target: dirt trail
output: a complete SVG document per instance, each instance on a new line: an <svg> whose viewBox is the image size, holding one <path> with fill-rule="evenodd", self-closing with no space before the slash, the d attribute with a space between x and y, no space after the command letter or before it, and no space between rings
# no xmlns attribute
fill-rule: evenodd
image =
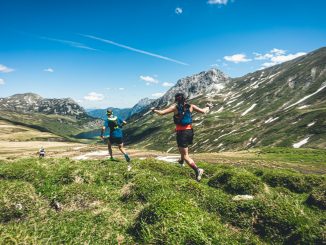
<svg viewBox="0 0 326 245"><path fill-rule="evenodd" d="M77 160L107 159L109 156L107 146L103 144L85 144L69 142L47 141L26 141L18 142L4 141L0 140L0 160L3 159L13 160L18 158L33 157L38 156L38 150L42 145L46 151L46 157L57 158L65 157ZM297 170L304 173L326 174L326 170L312 164L303 164L291 162L267 160L259 156L254 152L242 151L244 152L203 153L191 154L190 155L200 166L200 162L206 162L215 164L220 163L229 164L235 166L255 166L271 168L288 168ZM179 154L142 149L131 148L127 147L127 151L132 159L142 159L153 158L171 163L176 163L179 158ZM115 158L123 160L124 159L117 147L113 147L113 154Z"/></svg>

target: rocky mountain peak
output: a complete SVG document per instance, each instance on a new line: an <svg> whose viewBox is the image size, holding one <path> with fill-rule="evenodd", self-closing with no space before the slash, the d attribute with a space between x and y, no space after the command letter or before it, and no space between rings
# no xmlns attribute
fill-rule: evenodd
<svg viewBox="0 0 326 245"><path fill-rule="evenodd" d="M72 116L86 116L85 110L77 104L74 100L70 98L58 99L47 99L43 98L39 95L32 93L26 93L24 94L16 94L9 97L4 98L0 98L0 110L4 110L25 113L32 113L36 112L46 114L54 114Z"/></svg>
<svg viewBox="0 0 326 245"><path fill-rule="evenodd" d="M218 69L209 69L211 70L201 72L197 74L183 78L178 81L175 86L171 87L162 97L153 102L153 106L160 106L166 104L172 103L174 99L174 95L179 92L183 93L190 99L197 97L201 95L205 95L209 96L218 92L224 88L230 82L230 78Z"/></svg>

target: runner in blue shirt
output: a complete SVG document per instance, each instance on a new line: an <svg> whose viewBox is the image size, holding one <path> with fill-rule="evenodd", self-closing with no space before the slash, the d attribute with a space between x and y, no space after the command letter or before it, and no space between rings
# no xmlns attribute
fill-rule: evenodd
<svg viewBox="0 0 326 245"><path fill-rule="evenodd" d="M126 121L123 120L116 116L114 116L112 110L107 109L107 115L109 117L105 121L101 131L101 136L100 136L102 140L107 141L109 154L110 154L110 159L113 160L112 148L112 144L117 144L119 149L123 154L127 162L130 162L130 158L126 152L123 146L123 137L122 126L126 124Z"/></svg>

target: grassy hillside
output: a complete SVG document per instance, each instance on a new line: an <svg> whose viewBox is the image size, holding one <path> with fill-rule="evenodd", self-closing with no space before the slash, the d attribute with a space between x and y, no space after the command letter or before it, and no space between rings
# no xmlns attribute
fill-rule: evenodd
<svg viewBox="0 0 326 245"><path fill-rule="evenodd" d="M75 140L74 136L83 132L98 128L94 119L86 118L82 118L76 119L75 117L71 117L58 115L47 115L39 113L26 114L18 113L11 111L5 111L1 111L0 119L5 120L14 124L36 129L45 132L50 132L54 134L71 140Z"/></svg>
<svg viewBox="0 0 326 245"><path fill-rule="evenodd" d="M63 139L59 137L58 136L47 132L43 132L32 128L21 126L10 123L9 122L0 120L0 141L34 141L38 140L43 141L62 141Z"/></svg>
<svg viewBox="0 0 326 245"><path fill-rule="evenodd" d="M132 171L126 172L126 162L94 161L74 161L67 159L23 159L12 162L0 161L0 244L38 244L42 243L65 244L223 244L321 244L326 242L326 198L326 175L305 175L289 170L252 167L233 167L221 164L200 164L207 171L201 183L196 182L190 169L154 160L134 160ZM252 200L236 200L235 196L245 194L255 196Z"/></svg>
<svg viewBox="0 0 326 245"><path fill-rule="evenodd" d="M304 147L326 149L326 65L326 48L322 48L299 58L237 78L226 84L225 88L214 94L202 94L188 102L204 107L207 102L211 102L214 106L209 114L204 115L193 113L193 124L195 132L195 138L192 150L196 152L217 152L243 150L251 148L268 146L291 147L305 141ZM143 111L139 114L132 117L126 128L128 142L139 144L150 149L177 151L173 130L175 126L172 119L172 114L162 117L148 113L149 107L147 111ZM162 103L159 107L166 107Z"/></svg>

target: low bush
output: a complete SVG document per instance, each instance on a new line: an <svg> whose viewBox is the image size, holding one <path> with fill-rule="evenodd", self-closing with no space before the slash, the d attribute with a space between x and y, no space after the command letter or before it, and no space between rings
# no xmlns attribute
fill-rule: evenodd
<svg viewBox="0 0 326 245"><path fill-rule="evenodd" d="M195 204L180 198L170 198L153 203L143 209L137 218L134 226L130 229L130 233L139 241L145 244L229 244L259 244L259 240L251 235L246 236L240 233L231 230L226 227L214 216L199 209Z"/></svg>
<svg viewBox="0 0 326 245"><path fill-rule="evenodd" d="M221 188L227 192L231 194L255 194L263 190L263 185L260 179L253 174L245 170L237 170L234 169L230 170L224 170L220 171L215 175L209 179L208 184L209 186L217 188Z"/></svg>
<svg viewBox="0 0 326 245"><path fill-rule="evenodd" d="M39 198L35 192L34 187L30 184L26 182L19 181L13 180L14 181L4 180L0 180L0 222L7 222L13 220L21 219L27 217L32 211L37 211L41 204Z"/></svg>
<svg viewBox="0 0 326 245"><path fill-rule="evenodd" d="M268 171L265 171L265 172L262 177L262 180L268 184L273 187L284 187L294 192L301 193L310 192L313 188L314 187L319 185L323 183L325 183L326 180L324 176L312 175L306 175L294 172L283 170L272 170Z"/></svg>
<svg viewBox="0 0 326 245"><path fill-rule="evenodd" d="M308 197L306 201L306 202L308 205L312 205L317 207L323 210L326 210L326 186L325 184L314 188L313 190Z"/></svg>

